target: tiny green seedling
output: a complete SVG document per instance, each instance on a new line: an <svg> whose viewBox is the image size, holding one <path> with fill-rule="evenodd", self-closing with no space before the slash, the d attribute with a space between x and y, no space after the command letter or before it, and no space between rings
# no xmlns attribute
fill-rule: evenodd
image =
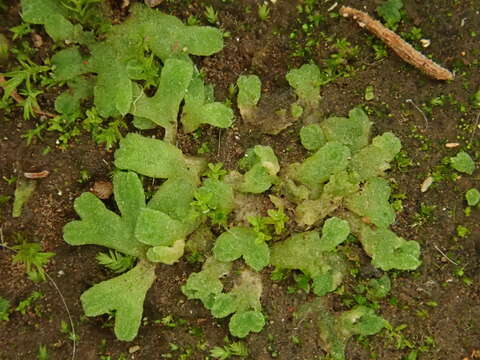
<svg viewBox="0 0 480 360"><path fill-rule="evenodd" d="M78 335L77 335L72 331L71 327L66 321L62 320L61 319L60 326L60 332L63 334L67 335L69 339L73 341L77 341L78 339Z"/></svg>
<svg viewBox="0 0 480 360"><path fill-rule="evenodd" d="M7 321L9 320L10 306L10 302L6 299L0 296L0 321Z"/></svg>
<svg viewBox="0 0 480 360"><path fill-rule="evenodd" d="M270 9L267 4L260 4L262 5L258 5L258 9L257 12L258 16L261 21L266 21L269 19L270 15Z"/></svg>
<svg viewBox="0 0 480 360"><path fill-rule="evenodd" d="M475 206L480 203L480 191L479 191L475 188L471 188L466 192L465 197L469 206Z"/></svg>
<svg viewBox="0 0 480 360"><path fill-rule="evenodd" d="M224 360L228 359L233 356L244 357L249 355L248 349L244 343L240 342L233 342L222 347L216 346L210 350L210 356L216 359Z"/></svg>
<svg viewBox="0 0 480 360"><path fill-rule="evenodd" d="M473 160L469 154L463 151L461 151L455 156L450 158L450 164L452 168L460 172L468 174L468 175L472 175L475 169L475 164Z"/></svg>
<svg viewBox="0 0 480 360"><path fill-rule="evenodd" d="M99 264L105 267L111 271L118 274L122 273L132 268L135 264L135 257L128 255L124 255L117 251L113 250L109 250L108 255L107 253L99 252L96 257Z"/></svg>
<svg viewBox="0 0 480 360"><path fill-rule="evenodd" d="M206 6L205 9L204 14L207 20L210 24L214 25L218 24L218 15L217 11L212 7L214 6Z"/></svg>
<svg viewBox="0 0 480 360"><path fill-rule="evenodd" d="M456 228L456 234L461 238L465 238L470 232L470 230L466 227L462 225L458 225Z"/></svg>
<svg viewBox="0 0 480 360"><path fill-rule="evenodd" d="M397 27L398 22L400 22L402 15L401 10L403 6L403 0L386 0L379 5L376 9L377 13L385 20L387 26L393 29Z"/></svg>
<svg viewBox="0 0 480 360"><path fill-rule="evenodd" d="M17 252L12 258L13 263L20 263L25 266L25 270L30 280L36 282L41 281L45 281L45 272L44 268L51 257L52 257L56 254L52 252L43 252L40 244L27 242L24 238L19 235L17 240L21 241L21 244L12 246L11 249Z"/></svg>
<svg viewBox="0 0 480 360"><path fill-rule="evenodd" d="M44 296L41 292L35 291L30 295L30 296L23 300L19 302L19 303L15 309L15 311L16 311L25 316L27 312L32 306L34 302L40 299Z"/></svg>
<svg viewBox="0 0 480 360"><path fill-rule="evenodd" d="M49 359L48 350L46 345L39 345L38 351L37 354L37 360L47 360Z"/></svg>
<svg viewBox="0 0 480 360"><path fill-rule="evenodd" d="M22 23L16 26L9 29L9 31L13 33L12 40L14 41L17 39L21 38L31 33L33 29L29 26L31 25L25 22L22 22Z"/></svg>

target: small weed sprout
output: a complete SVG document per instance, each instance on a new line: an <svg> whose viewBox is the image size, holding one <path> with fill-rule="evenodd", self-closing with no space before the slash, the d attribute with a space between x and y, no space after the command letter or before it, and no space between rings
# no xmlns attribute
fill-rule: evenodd
<svg viewBox="0 0 480 360"><path fill-rule="evenodd" d="M266 21L269 19L270 15L270 9L267 4L262 4L258 6L258 11L257 11L259 19L262 21Z"/></svg>
<svg viewBox="0 0 480 360"><path fill-rule="evenodd" d="M37 354L37 360L47 360L49 359L48 350L46 345L39 345L38 351Z"/></svg>
<svg viewBox="0 0 480 360"><path fill-rule="evenodd" d="M111 271L118 274L122 273L132 268L135 264L135 257L123 254L114 250L109 250L108 255L107 253L99 252L96 257L99 264L105 267Z"/></svg>
<svg viewBox="0 0 480 360"><path fill-rule="evenodd" d="M23 315L26 315L28 310L31 308L34 302L40 299L44 296L41 292L35 291L32 294L25 299L20 301L15 310L16 311Z"/></svg>
<svg viewBox="0 0 480 360"><path fill-rule="evenodd" d="M200 24L200 22L198 18L193 15L190 15L187 19L187 25L192 26L196 26Z"/></svg>
<svg viewBox="0 0 480 360"><path fill-rule="evenodd" d="M40 244L27 242L21 235L18 234L17 241L21 241L21 244L12 246L11 249L17 252L11 260L15 263L20 263L24 265L27 274L30 280L35 281L33 282L45 281L45 275L44 266L48 263L49 259L56 254L52 252L43 252Z"/></svg>
<svg viewBox="0 0 480 360"><path fill-rule="evenodd" d="M204 14L207 20L210 24L214 25L218 24L218 14L216 10L211 6L206 6L204 12Z"/></svg>
<svg viewBox="0 0 480 360"><path fill-rule="evenodd" d="M10 302L6 299L0 296L0 321L9 321L10 306Z"/></svg>
<svg viewBox="0 0 480 360"><path fill-rule="evenodd" d="M210 356L217 359L223 360L228 359L233 356L246 357L249 353L247 348L244 343L240 342L233 342L222 347L216 346L210 350Z"/></svg>

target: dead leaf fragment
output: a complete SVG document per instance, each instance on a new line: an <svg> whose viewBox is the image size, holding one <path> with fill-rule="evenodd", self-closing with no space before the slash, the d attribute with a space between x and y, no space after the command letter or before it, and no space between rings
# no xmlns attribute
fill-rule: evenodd
<svg viewBox="0 0 480 360"><path fill-rule="evenodd" d="M450 148L454 148L459 146L461 144L454 142L456 143L447 143L446 142L445 147Z"/></svg>
<svg viewBox="0 0 480 360"><path fill-rule="evenodd" d="M34 32L33 34L32 32L32 41L35 48L40 48L42 47L44 42L43 43L43 38L38 34Z"/></svg>
<svg viewBox="0 0 480 360"><path fill-rule="evenodd" d="M12 209L12 217L20 217L22 214L23 207L35 190L36 184L35 182L30 180L18 179L14 195L14 201Z"/></svg>
<svg viewBox="0 0 480 360"><path fill-rule="evenodd" d="M136 345L134 346L132 346L128 348L128 352L131 354L140 350L140 346Z"/></svg>
<svg viewBox="0 0 480 360"><path fill-rule="evenodd" d="M152 8L156 6L157 6L163 2L163 0L145 0L145 4L150 7Z"/></svg>
<svg viewBox="0 0 480 360"><path fill-rule="evenodd" d="M426 178L421 185L421 191L422 193L426 192L433 183L433 177L430 176Z"/></svg>
<svg viewBox="0 0 480 360"><path fill-rule="evenodd" d="M90 190L90 192L91 192L99 198L103 200L107 199L112 195L113 191L113 186L111 182L105 181L96 181Z"/></svg>

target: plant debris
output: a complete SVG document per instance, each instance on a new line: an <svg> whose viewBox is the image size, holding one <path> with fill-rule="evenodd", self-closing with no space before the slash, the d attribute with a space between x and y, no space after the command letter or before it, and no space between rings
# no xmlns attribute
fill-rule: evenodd
<svg viewBox="0 0 480 360"><path fill-rule="evenodd" d="M419 69L432 78L439 80L453 80L454 76L453 73L432 61L416 50L399 36L395 33L387 28L378 21L373 19L366 13L350 7L342 6L339 13L345 17L352 17L356 20L360 27L365 28L379 38L399 56L408 63Z"/></svg>

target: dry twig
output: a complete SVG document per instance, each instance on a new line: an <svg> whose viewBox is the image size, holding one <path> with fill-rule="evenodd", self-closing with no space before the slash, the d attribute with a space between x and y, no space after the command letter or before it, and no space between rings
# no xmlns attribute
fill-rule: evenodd
<svg viewBox="0 0 480 360"><path fill-rule="evenodd" d="M428 119L427 117L420 107L416 105L414 101L411 99L408 99L404 100L408 103L411 103L418 112L423 116L425 123L425 128L428 128Z"/></svg>
<svg viewBox="0 0 480 360"><path fill-rule="evenodd" d="M345 17L351 17L356 20L360 27L365 28L379 38L399 56L406 62L419 69L429 76L439 80L453 80L454 76L453 73L432 61L416 50L399 36L395 33L387 28L378 21L373 19L366 13L350 7L342 6L339 12Z"/></svg>
<svg viewBox="0 0 480 360"><path fill-rule="evenodd" d="M435 249L446 259L450 262L453 263L453 264L458 266L459 264L454 261L450 258L435 244L434 245Z"/></svg>
<svg viewBox="0 0 480 360"><path fill-rule="evenodd" d="M36 172L24 172L24 177L30 179L39 179L47 177L49 175L49 171L47 170L42 170L44 171Z"/></svg>

